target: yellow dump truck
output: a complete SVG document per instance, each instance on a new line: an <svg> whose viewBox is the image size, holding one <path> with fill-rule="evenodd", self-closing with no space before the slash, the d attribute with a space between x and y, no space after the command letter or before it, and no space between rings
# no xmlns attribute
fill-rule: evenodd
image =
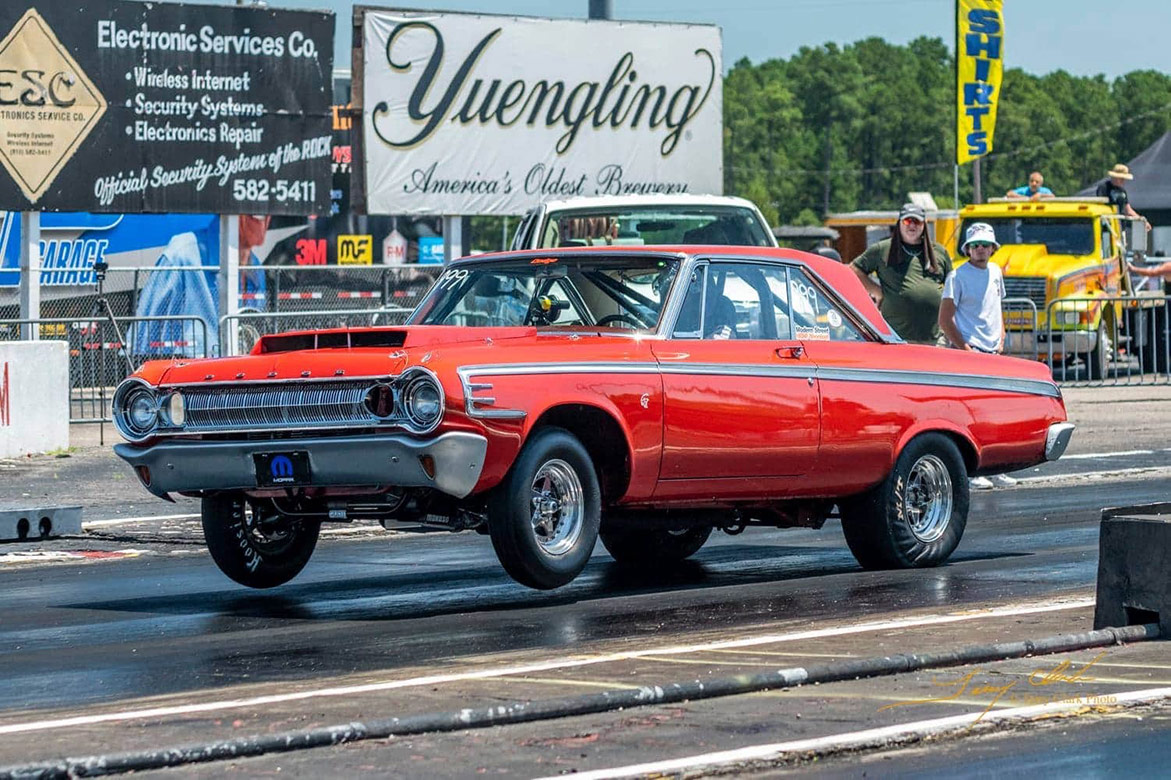
<svg viewBox="0 0 1171 780"><path fill-rule="evenodd" d="M990 203L965 206L960 212L959 237L973 221L991 224L1001 246L991 260L1002 267L1009 302L1006 307L1007 353L1050 361L1055 369L1074 367L1086 378L1099 380L1110 371L1110 364L1138 359L1141 370L1148 372L1166 368L1160 355L1166 355L1163 291L1142 291L1133 284L1126 269L1128 235L1145 237L1145 228L1118 214L1115 208L1098 198L1057 198L1039 201L994 199Z"/></svg>

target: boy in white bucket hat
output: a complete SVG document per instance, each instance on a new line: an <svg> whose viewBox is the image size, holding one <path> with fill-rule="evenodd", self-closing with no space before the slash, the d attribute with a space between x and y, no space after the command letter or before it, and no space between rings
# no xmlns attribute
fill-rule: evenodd
<svg viewBox="0 0 1171 780"><path fill-rule="evenodd" d="M1001 353L1004 347L1005 333L1002 312L1002 302L1006 295L1002 272L999 266L990 263L990 258L999 246L994 230L990 224L978 222L968 226L959 254L968 256L968 261L951 272L945 280L939 316L939 326L953 348L989 353ZM982 476L971 479L971 487L978 489L989 489L995 484L992 480ZM996 484L1011 485L1017 481L1006 475L996 475Z"/></svg>

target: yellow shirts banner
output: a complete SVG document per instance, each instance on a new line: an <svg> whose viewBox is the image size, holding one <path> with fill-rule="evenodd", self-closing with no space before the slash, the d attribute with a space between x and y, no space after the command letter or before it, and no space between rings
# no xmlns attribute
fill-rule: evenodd
<svg viewBox="0 0 1171 780"><path fill-rule="evenodd" d="M1003 71L1004 35L1003 0L957 0L956 46L957 68L957 164L964 164L991 152Z"/></svg>

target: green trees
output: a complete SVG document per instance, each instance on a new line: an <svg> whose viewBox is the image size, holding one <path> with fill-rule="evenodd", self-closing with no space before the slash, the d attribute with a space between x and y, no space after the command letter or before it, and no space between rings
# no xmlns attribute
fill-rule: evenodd
<svg viewBox="0 0 1171 780"><path fill-rule="evenodd" d="M919 38L901 47L873 37L841 48L833 44L803 49L789 59L754 64L745 59L734 64L724 82L724 138L725 192L753 199L773 224L809 222L814 215L865 208L897 208L912 190L930 191L942 207L952 205L954 144L954 61L946 44L938 38ZM1171 76L1155 71L1136 71L1109 82L1103 77L1077 77L1060 70L1040 77L1011 67L1005 73L993 154L982 161L984 196L998 195L1025 182L1029 170L1040 169L1056 194L1071 194L1099 178L1113 163L1131 159L1171 127ZM960 201L971 201L971 173L968 166L961 170Z"/></svg>

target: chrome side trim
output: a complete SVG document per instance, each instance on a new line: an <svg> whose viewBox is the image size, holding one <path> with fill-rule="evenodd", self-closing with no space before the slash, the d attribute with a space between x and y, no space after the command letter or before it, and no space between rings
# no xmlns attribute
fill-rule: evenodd
<svg viewBox="0 0 1171 780"><path fill-rule="evenodd" d="M661 366L662 373L676 375L711 375L777 378L816 378L817 370L814 365L794 366L711 364L682 364L666 363Z"/></svg>
<svg viewBox="0 0 1171 780"><path fill-rule="evenodd" d="M1050 425L1046 436L1045 455L1046 461L1056 461L1064 454L1076 425L1071 423L1063 422Z"/></svg>
<svg viewBox="0 0 1171 780"><path fill-rule="evenodd" d="M889 384L908 384L990 390L1060 398L1060 392L1055 383L1049 381L963 374L930 374L923 372L901 370L871 369L817 368L817 377L822 380L833 380L851 382L865 382Z"/></svg>

